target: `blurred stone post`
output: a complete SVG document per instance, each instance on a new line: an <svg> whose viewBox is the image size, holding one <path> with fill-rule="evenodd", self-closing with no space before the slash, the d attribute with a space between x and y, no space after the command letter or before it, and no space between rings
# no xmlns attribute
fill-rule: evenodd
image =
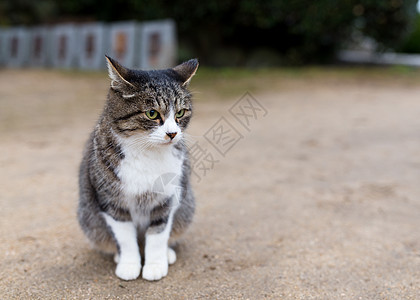
<svg viewBox="0 0 420 300"><path fill-rule="evenodd" d="M79 54L79 68L87 70L95 70L102 69L106 67L105 59L104 56L109 48L109 27L102 23L93 23L80 26L79 33L80 41L79 45L80 47L78 52Z"/></svg>
<svg viewBox="0 0 420 300"><path fill-rule="evenodd" d="M4 35L4 43L3 54L5 65L8 67L22 67L27 65L29 60L29 31L24 27L14 27L5 30Z"/></svg>
<svg viewBox="0 0 420 300"><path fill-rule="evenodd" d="M140 36L141 31L139 24L133 21L128 22L119 22L111 24L110 31L110 47L108 50L108 55L115 59L123 65L127 67L132 68L138 67L138 59L137 59L139 51L138 43Z"/></svg>
<svg viewBox="0 0 420 300"><path fill-rule="evenodd" d="M6 39L6 30L2 28L0 28L0 67L3 67L5 63L5 51L6 45L5 47Z"/></svg>
<svg viewBox="0 0 420 300"><path fill-rule="evenodd" d="M51 33L51 57L52 65L57 68L77 68L77 59L79 47L78 29L75 25L71 24L67 24L54 27Z"/></svg>
<svg viewBox="0 0 420 300"><path fill-rule="evenodd" d="M140 68L145 70L166 68L173 67L176 61L176 40L175 23L171 20L163 20L161 21L143 22L141 25L141 38L139 41L139 62L138 64Z"/></svg>
<svg viewBox="0 0 420 300"><path fill-rule="evenodd" d="M35 27L30 30L29 43L29 65L36 67L44 67L48 66L49 60L48 62L50 47L50 29L44 26L38 26L40 27Z"/></svg>

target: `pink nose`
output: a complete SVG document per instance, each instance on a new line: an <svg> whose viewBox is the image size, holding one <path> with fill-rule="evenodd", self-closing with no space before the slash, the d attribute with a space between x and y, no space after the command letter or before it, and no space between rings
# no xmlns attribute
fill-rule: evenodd
<svg viewBox="0 0 420 300"><path fill-rule="evenodd" d="M166 133L168 137L169 136L170 139L172 140L177 134L177 132L168 132Z"/></svg>

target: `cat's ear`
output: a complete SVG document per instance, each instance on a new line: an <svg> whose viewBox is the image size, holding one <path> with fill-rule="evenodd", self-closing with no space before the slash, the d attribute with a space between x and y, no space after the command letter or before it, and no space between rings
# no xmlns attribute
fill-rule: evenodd
<svg viewBox="0 0 420 300"><path fill-rule="evenodd" d="M105 55L105 56L107 60L107 64L109 76L111 80L111 88L118 90L128 87L133 87L133 86L130 82L126 80L129 70L124 67L118 63L118 62L111 58Z"/></svg>
<svg viewBox="0 0 420 300"><path fill-rule="evenodd" d="M183 86L187 86L189 83L191 79L195 74L198 68L199 64L198 60L196 59L191 59L173 68L174 71L178 74Z"/></svg>

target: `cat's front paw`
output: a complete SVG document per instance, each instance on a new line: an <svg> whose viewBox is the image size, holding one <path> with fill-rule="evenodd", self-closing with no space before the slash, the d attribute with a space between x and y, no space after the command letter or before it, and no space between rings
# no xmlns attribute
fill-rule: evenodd
<svg viewBox="0 0 420 300"><path fill-rule="evenodd" d="M167 261L162 263L149 263L144 265L142 275L143 279L149 280L150 281L159 280L166 276L168 272L168 265Z"/></svg>
<svg viewBox="0 0 420 300"><path fill-rule="evenodd" d="M116 269L115 273L120 279L127 280L133 280L139 277L141 269L141 265L138 263L118 263Z"/></svg>

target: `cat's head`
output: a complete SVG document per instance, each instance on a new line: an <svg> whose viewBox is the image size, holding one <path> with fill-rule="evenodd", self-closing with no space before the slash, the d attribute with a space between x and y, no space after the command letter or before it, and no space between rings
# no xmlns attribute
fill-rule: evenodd
<svg viewBox="0 0 420 300"><path fill-rule="evenodd" d="M198 59L192 59L171 69L147 71L133 70L124 67L111 58L107 57L109 75L111 79L110 89L105 109L105 115L113 131L122 138L137 140L142 147L163 147L178 143L182 138L183 132L187 127L192 115L192 108L191 93L187 90L187 86L198 68Z"/></svg>

